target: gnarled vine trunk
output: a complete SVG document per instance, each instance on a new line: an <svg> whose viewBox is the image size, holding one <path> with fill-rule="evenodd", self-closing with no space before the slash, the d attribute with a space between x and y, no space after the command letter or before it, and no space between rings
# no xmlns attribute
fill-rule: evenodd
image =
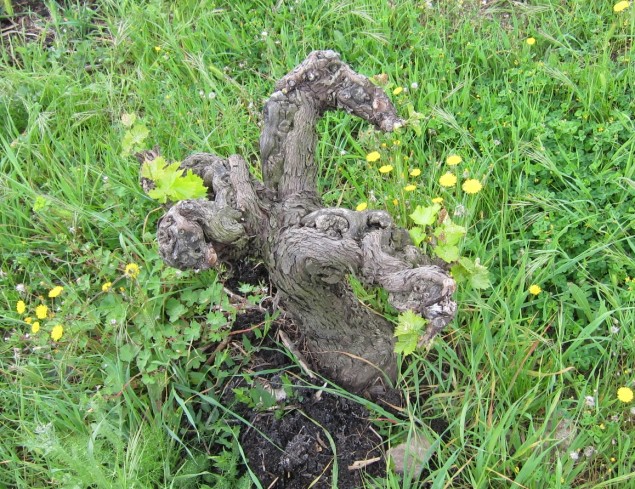
<svg viewBox="0 0 635 489"><path fill-rule="evenodd" d="M170 208L159 223L158 236L160 254L168 265L181 269L206 269L220 261L254 255L263 261L280 296L282 306L293 317L304 334L313 359L323 374L354 392L371 393L386 382L392 383L397 376L392 324L380 315L361 304L351 289L347 278L351 273L367 285L378 285L388 290L390 302L399 310L414 310L429 320L426 336L429 340L454 317L456 306L452 299L455 284L445 271L433 265L412 245L407 231L395 226L390 216L384 211L355 211L339 208L322 208L317 190L318 166L314 160L317 121L326 110L341 109L365 119L383 131L391 131L403 124L386 94L365 77L354 72L332 51L314 51L296 68L277 83L276 90L265 104L263 129L260 145L264 183L251 176L243 158L235 155L226 159L201 153L186 158L181 165L202 177L209 191L207 199L181 201Z"/></svg>

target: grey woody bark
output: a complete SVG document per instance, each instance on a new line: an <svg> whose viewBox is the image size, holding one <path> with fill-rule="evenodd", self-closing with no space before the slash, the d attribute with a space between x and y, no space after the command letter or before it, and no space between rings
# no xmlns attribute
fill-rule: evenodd
<svg viewBox="0 0 635 489"><path fill-rule="evenodd" d="M181 165L202 177L209 191L206 199L182 201L170 207L160 222L157 235L161 257L168 265L181 269L205 269L224 261L253 257L263 261L279 294L281 307L296 321L304 336L310 356L322 374L352 391L373 396L395 382L397 375L393 324L360 302L350 287L348 277L352 274L368 286L380 286L387 290L391 304L400 311L413 310L429 320L424 339L428 342L453 319L457 307L451 296L456 285L446 271L434 265L412 244L407 231L396 226L388 213L381 211L353 211L341 208L323 208L317 193L318 165L314 159L317 121L326 110L342 109L366 120L382 131L391 131L404 124L384 91L341 61L334 51L314 51L291 72L280 80L264 107L264 125L260 141L263 182L255 180L242 157L235 155L226 158L200 153L189 156Z"/></svg>

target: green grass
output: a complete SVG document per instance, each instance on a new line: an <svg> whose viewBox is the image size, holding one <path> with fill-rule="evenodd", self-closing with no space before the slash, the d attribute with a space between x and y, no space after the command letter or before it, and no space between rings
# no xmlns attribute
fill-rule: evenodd
<svg viewBox="0 0 635 489"><path fill-rule="evenodd" d="M66 9L51 3L52 17L41 37L25 43L13 37L0 53L0 298L3 315L0 355L0 486L26 487L249 487L249 475L240 478L241 453L235 414L217 401L226 383L249 360L224 350L208 363L201 346L223 339L233 314L214 272L177 274L161 265L152 236L160 213L138 186L138 163L122 154L123 114L135 113L150 131L143 147L159 145L166 158L178 160L195 151L245 155L257 175L260 111L275 82L314 49L333 48L361 74L388 74L387 90L406 88L392 99L406 117L408 103L421 115L422 133L378 134L344 114L329 114L319 125L324 200L328 204L386 209L405 226L413 209L439 196L456 221L469 229L461 251L491 269L491 290L458 290L459 316L428 354L418 353L404 361L399 386L409 397L402 422L377 428L394 444L439 417L449 424L430 465L425 487L630 487L634 484L633 405L617 401L617 388L634 385L635 343L635 180L634 63L635 8L615 13L610 2L460 2L375 2L371 0L271 2L145 2L101 0L88 7L72 1ZM444 189L437 183L452 152L462 157L457 188ZM52 312L35 335L25 321L41 302ZM377 149L395 169L383 177L364 155ZM368 487L417 487L391 474L384 480L367 480ZM479 179L485 188L476 195L466 195L458 186L466 177ZM123 275L127 263L139 263L142 272L135 281ZM65 327L61 342L50 341L50 331L58 323ZM65 286L61 297L50 299L46 294L55 285ZM527 293L532 283L544 289L537 297ZM15 312L20 298L26 302L26 314ZM191 320L206 317L203 331ZM418 185L413 193L402 190L409 182ZM418 178L407 175L415 167L423 171ZM104 282L113 282L112 291L102 292ZM569 439L558 433L569 426Z"/></svg>

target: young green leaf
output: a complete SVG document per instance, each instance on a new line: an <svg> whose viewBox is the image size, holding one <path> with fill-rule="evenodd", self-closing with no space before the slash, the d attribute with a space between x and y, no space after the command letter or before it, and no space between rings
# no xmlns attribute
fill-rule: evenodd
<svg viewBox="0 0 635 489"><path fill-rule="evenodd" d="M437 245L434 249L434 253L440 258L446 262L449 263L459 260L459 248L455 245Z"/></svg>
<svg viewBox="0 0 635 489"><path fill-rule="evenodd" d="M434 224L436 217L438 213L441 208L441 204L434 203L432 206L425 207L418 205L415 210L410 216L415 223L420 226L429 226Z"/></svg>
<svg viewBox="0 0 635 489"><path fill-rule="evenodd" d="M436 229L434 234L438 238L440 242L446 245L457 245L461 238L465 235L467 231L465 227L458 225L454 223L447 217L442 226L441 226Z"/></svg>
<svg viewBox="0 0 635 489"><path fill-rule="evenodd" d="M148 195L164 204L168 199L175 202L182 200L200 198L205 197L207 190L203 183L202 179L190 170L183 176L184 170L179 169L180 163L176 162L168 165L163 157L159 156L153 160L144 162L141 169L141 175L151 180L155 183L155 188L149 191Z"/></svg>
<svg viewBox="0 0 635 489"><path fill-rule="evenodd" d="M149 134L149 129L144 125L140 124L136 124L127 131L126 131L122 140L122 155L127 156L133 151L139 149L142 144Z"/></svg>
<svg viewBox="0 0 635 489"><path fill-rule="evenodd" d="M409 233L412 240L416 246L418 246L426 239L427 235L425 232L423 228L418 227L414 227L409 230Z"/></svg>
<svg viewBox="0 0 635 489"><path fill-rule="evenodd" d="M421 335L426 324L426 320L412 311L405 311L398 316L398 323L394 334L397 339L395 346L395 352L400 353L405 356L409 355L414 352L417 346L420 335Z"/></svg>

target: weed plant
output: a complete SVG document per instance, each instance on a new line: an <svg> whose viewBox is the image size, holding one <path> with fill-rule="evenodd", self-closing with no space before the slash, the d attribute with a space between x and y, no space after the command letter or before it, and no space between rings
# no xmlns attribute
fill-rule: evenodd
<svg viewBox="0 0 635 489"><path fill-rule="evenodd" d="M490 288L459 287L457 319L428 351L417 351L403 361L399 386L408 402L401 417L377 427L393 445L441 417L448 424L420 483L404 480L390 471L384 480L367 479L366 487L486 488L491 487L635 487L634 420L635 308L635 96L635 9L626 2L536 1L439 1L303 0L271 2L133 1L100 0L93 2L48 3L52 14L38 38L4 37L0 57L0 295L3 340L0 349L0 486L24 488L53 487L259 487L243 467L238 433L246 422L218 400L228 381L242 372L259 343L244 342L242 355L227 349L208 360L215 344L227 338L235 312L215 271L181 273L165 267L157 255L153 234L161 209L141 191L133 149L159 146L167 160L180 160L193 151L245 155L258 175L258 140L262 105L277 80L315 49L336 49L357 72L376 76L410 124L399 133L384 136L344 114L331 113L321 122L317 158L322 164L321 188L326 205L388 210L401 225L416 227L409 215L434 201L468 233L460 242L460 254L489 268ZM369 292L365 298L381 310L383 301Z"/></svg>

